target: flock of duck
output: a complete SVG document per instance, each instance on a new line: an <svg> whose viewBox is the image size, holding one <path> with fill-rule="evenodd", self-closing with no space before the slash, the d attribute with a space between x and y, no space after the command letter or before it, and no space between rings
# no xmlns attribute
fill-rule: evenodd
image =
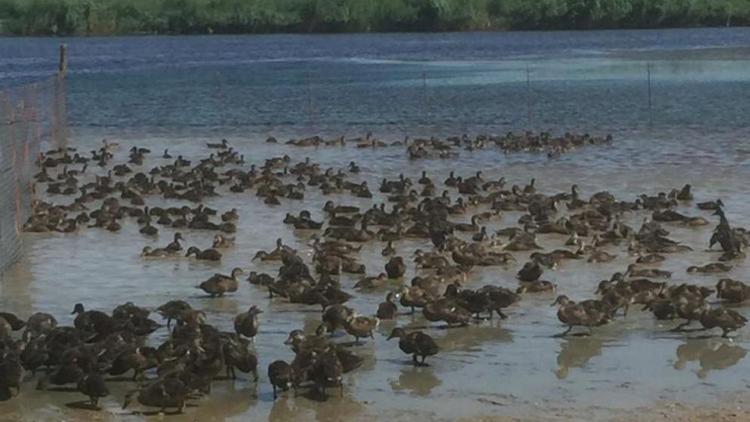
<svg viewBox="0 0 750 422"><path fill-rule="evenodd" d="M633 304L653 314L656 319L680 321L673 330L684 330L695 321L705 330L719 329L724 337L746 325L747 319L735 308L708 302L711 295L733 305L750 300L750 285L723 276L713 288L701 285L669 283L672 274L657 267L669 257L692 249L670 238L669 226L699 227L710 224L708 217L683 215L672 208L693 202L690 185L653 196L644 194L632 201L618 200L606 190L585 198L575 184L568 192L545 194L538 191L533 178L527 185L507 187L505 179L489 180L480 171L465 178L451 173L447 180L434 180L425 172L418 177L383 178L377 189L385 201L366 208L326 201L321 210L325 218L316 222L310 209L284 216L283 223L309 235L312 260L279 239L273 249L257 252L252 260L279 266L275 275L251 270L247 276L248 287L268 294L268 298L322 309L316 331L292 330L286 342L296 355L292 361L274 360L266 370L274 394L303 388L325 397L330 388L343 390L343 374L359 369L363 360L354 347L362 341L376 341L373 334L382 321L394 321L390 335L415 366L427 366L426 360L441 351L429 333L397 325L406 315L420 312L426 321L457 329L494 317L513 318L513 306L529 295L555 297L560 288L546 276L569 260L584 260L593 265L616 258L603 249L609 245L626 247L633 263L592 288L593 298L577 301L560 294L552 303L567 335L577 327L585 328L583 336L617 318L624 318ZM195 162L165 151L151 170L143 168L149 149L131 147L127 163L114 163L116 145L107 143L89 155L67 148L42 153L35 178L37 191L46 186L46 199L36 199L24 231L72 233L93 228L117 232L126 218L137 221L144 236L155 236L163 229L177 230L171 242L161 247L143 247L142 259L180 258L222 262L224 252L233 247L241 210L218 211L205 205L213 196L251 192L270 207L283 201L302 201L309 190L373 199L368 182L356 180L360 167L352 161L345 169L323 169L309 159L294 163L289 156L274 157L243 171L244 158L225 141L206 145L213 153ZM19 392L27 371L38 376L37 388L74 385L96 407L100 398L109 395L109 379L131 373L136 387L125 397L123 408L136 401L143 406L181 411L187 402L210 392L212 382L223 374L233 379L239 371L258 379L258 360L253 347L254 338L263 334L257 305L235 316L233 328L213 326L204 312L177 297L152 310L127 302L107 312L74 305L74 326L60 326L54 316L40 311L24 319L8 312L0 313L0 399L9 400ZM741 260L750 238L746 230L730 225L719 200L695 204L719 220L709 240L709 248L719 245L717 262L687 267L686 272L721 273L731 270L733 261ZM233 268L229 274L216 274L196 286L210 297L230 296L243 285L244 268ZM475 267L517 266L517 286L495 284L469 287ZM363 243L381 242L384 265L380 271L367 268L358 259ZM425 245L412 256L417 276L405 282L409 260L398 251L402 239L414 239ZM356 294L385 294L377 309L355 310L346 304ZM519 224L489 233L487 224L508 212L519 212ZM215 233L211 246L187 245L185 233L198 230ZM537 235L560 234L568 239L557 249L546 251L538 244ZM411 157L420 148L447 151L434 141L415 141L405 146ZM637 229L624 223L624 215L644 211L650 214ZM146 205L148 197L158 197L181 204L166 208ZM342 286L341 274L356 274L360 279L353 286ZM156 345L147 338L159 330L166 332L164 341ZM354 338L352 344L333 341L339 331ZM566 134L571 144L599 138ZM51 201L60 196L73 198L66 206ZM527 137L548 146L550 136ZM528 253L528 260L517 264L515 256ZM526 141L506 142L510 151ZM374 142L369 134L361 143Z"/></svg>

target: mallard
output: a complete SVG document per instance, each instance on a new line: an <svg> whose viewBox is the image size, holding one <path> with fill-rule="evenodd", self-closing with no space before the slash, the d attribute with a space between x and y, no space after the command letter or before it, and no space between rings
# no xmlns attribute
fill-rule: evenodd
<svg viewBox="0 0 750 422"><path fill-rule="evenodd" d="M750 300L750 287L743 282L726 278L728 279L721 279L716 286L716 295L718 298L731 303L741 303Z"/></svg>
<svg viewBox="0 0 750 422"><path fill-rule="evenodd" d="M174 234L174 238L172 242L165 247L164 249L170 253L176 253L181 251L182 247L180 243L180 240L184 240L181 233L179 232L178 232Z"/></svg>
<svg viewBox="0 0 750 422"><path fill-rule="evenodd" d="M524 264L522 269L517 272L517 278L522 282L531 282L535 281L539 279L543 273L542 267L536 262L528 262Z"/></svg>
<svg viewBox="0 0 750 422"><path fill-rule="evenodd" d="M163 248L153 248L149 246L145 246L142 250L141 255L142 257L153 258L158 258L170 256L170 252Z"/></svg>
<svg viewBox="0 0 750 422"><path fill-rule="evenodd" d="M388 276L384 273L380 273L378 276L372 277L366 277L359 280L352 288L359 289L368 290L377 288L386 284L388 280Z"/></svg>
<svg viewBox="0 0 750 422"><path fill-rule="evenodd" d="M455 300L447 298L441 298L441 299L427 303L423 308L423 315L428 321L435 322L441 321L445 322L450 326L458 325L463 326L468 325L472 317L471 312L459 305Z"/></svg>
<svg viewBox="0 0 750 422"><path fill-rule="evenodd" d="M245 272L240 268L234 268L229 276L217 273L215 274L207 280L203 282L197 287L201 289L212 297L221 296L228 292L235 292L238 290L239 282L239 275Z"/></svg>
<svg viewBox="0 0 750 422"><path fill-rule="evenodd" d="M381 250L381 255L385 257L395 255L396 251L393 245L392 241L388 241L387 246Z"/></svg>
<svg viewBox="0 0 750 422"><path fill-rule="evenodd" d="M367 337L374 338L372 332L376 329L380 322L377 317L371 317L353 314L347 318L344 328L347 333L355 337L355 344L359 344L359 338L363 338Z"/></svg>
<svg viewBox="0 0 750 422"><path fill-rule="evenodd" d="M215 234L213 241L212 248L217 249L225 249L233 247L235 244L235 237L227 237L220 234Z"/></svg>
<svg viewBox="0 0 750 422"><path fill-rule="evenodd" d="M730 332L743 328L748 321L743 315L733 310L724 308L705 309L701 314L699 319L702 326L706 329L721 328L722 330L722 337L727 338Z"/></svg>
<svg viewBox="0 0 750 422"><path fill-rule="evenodd" d="M727 264L719 263L711 263L701 266L691 266L687 268L687 273L716 273L727 272L731 270L732 266Z"/></svg>
<svg viewBox="0 0 750 422"><path fill-rule="evenodd" d="M560 305L557 314L559 320L564 324L568 326L567 330L560 335L565 336L576 326L583 326L588 328L590 333L591 327L595 327L603 325L610 321L612 314L612 310L604 302L596 300L587 300L577 304L564 295L560 295L551 306Z"/></svg>
<svg viewBox="0 0 750 422"><path fill-rule="evenodd" d="M283 391L287 391L291 386L292 388L293 376L292 368L286 361L280 360L276 360L269 365L268 370L268 375L270 383L272 384L274 401L277 399L277 389L281 389Z"/></svg>
<svg viewBox="0 0 750 422"><path fill-rule="evenodd" d="M237 334L253 339L256 335L258 331L259 325L258 315L264 312L254 305L251 306L247 312L238 314L234 320L234 327Z"/></svg>
<svg viewBox="0 0 750 422"><path fill-rule="evenodd" d="M395 292L389 292L386 296L385 301L379 304L376 315L378 319L383 320L388 320L395 319L398 312L398 308L395 302L395 300L399 299L400 295Z"/></svg>
<svg viewBox="0 0 750 422"><path fill-rule="evenodd" d="M534 293L538 293L553 292L556 290L556 285L549 281L543 280L536 280L531 282L519 282L519 286L516 290L516 294Z"/></svg>
<svg viewBox="0 0 750 422"><path fill-rule="evenodd" d="M617 258L617 256L610 254L605 251L599 249L595 249L588 258L587 262L592 263L605 263L610 262Z"/></svg>
<svg viewBox="0 0 750 422"><path fill-rule="evenodd" d="M195 246L189 248L185 256L188 257L194 254L198 260L216 261L220 261L223 255L217 250L212 248L206 249L202 251Z"/></svg>
<svg viewBox="0 0 750 422"><path fill-rule="evenodd" d="M152 382L126 394L122 408L126 409L132 401L134 396L141 405L160 408L163 412L168 408L175 408L178 413L182 413L184 409L186 401L191 390L180 378L174 376L156 380Z"/></svg>
<svg viewBox="0 0 750 422"><path fill-rule="evenodd" d="M104 312L94 310L86 311L82 303L76 303L71 314L76 316L74 323L75 328L88 333L95 333L99 335L107 335L114 331L116 327L114 319Z"/></svg>
<svg viewBox="0 0 750 422"><path fill-rule="evenodd" d="M388 263L385 264L385 270L387 274L389 279L397 279L403 277L406 271L406 265L402 257L395 256L391 258Z"/></svg>
<svg viewBox="0 0 750 422"><path fill-rule="evenodd" d="M82 377L77 386L79 392L89 397L91 405L98 408L98 403L100 398L108 396L110 393L104 380L104 379L100 374L92 372Z"/></svg>
<svg viewBox="0 0 750 422"><path fill-rule="evenodd" d="M699 209L704 210L715 211L724 207L724 205L720 198L715 201L710 201L698 203L697 206Z"/></svg>
<svg viewBox="0 0 750 422"><path fill-rule="evenodd" d="M389 336L387 340L394 338L399 338L399 348L405 353L412 356L414 366L429 366L424 362L427 357L436 355L439 349L432 337L420 331L415 331L407 334L403 328L394 328Z"/></svg>
<svg viewBox="0 0 750 422"><path fill-rule="evenodd" d="M653 264L657 263L662 262L666 259L663 255L657 254L648 254L646 255L642 255L637 258L636 263L643 264Z"/></svg>
<svg viewBox="0 0 750 422"><path fill-rule="evenodd" d="M192 307L186 302L181 300L172 300L160 306L155 311L160 314L163 318L167 319L167 327L169 328L172 320L179 320L186 311L191 311Z"/></svg>

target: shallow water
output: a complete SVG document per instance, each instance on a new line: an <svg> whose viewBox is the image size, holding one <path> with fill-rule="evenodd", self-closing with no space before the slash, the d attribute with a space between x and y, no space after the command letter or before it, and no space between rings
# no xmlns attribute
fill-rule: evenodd
<svg viewBox="0 0 750 422"><path fill-rule="evenodd" d="M313 37L309 50L296 37L75 40L72 47L100 52L80 72L71 74L69 104L76 146L85 151L94 148L102 135L121 143L120 161L129 145L147 146L155 152L146 166L156 164L162 148L193 158L207 153L203 143L225 137L253 163L284 154L338 168L355 159L363 170L354 180L367 180L373 191L382 177L417 176L424 170L436 181L443 181L450 169L466 175L480 168L490 180L504 175L510 184L524 184L534 176L541 192L566 191L576 182L586 196L605 189L626 200L692 183L697 202L722 197L732 223L744 226L750 217L747 182L750 170L746 114L750 80L746 71L749 55L737 51L737 31L627 32L568 36L565 49L551 50L532 43L502 52L502 36L474 35L353 37L349 50L335 50L347 37ZM265 293L245 283L236 294L219 299L203 298L194 287L215 272L228 273L233 266L275 274L277 266L249 261L258 249L271 249L277 237L307 254L307 235L280 224L285 213L309 209L319 221L324 200L369 206L371 201L339 196L324 197L309 189L304 202L285 200L279 207L267 207L252 194L223 194L208 204L223 211L236 206L241 213L237 243L220 265L199 263L183 258L143 261L138 255L144 245L169 243L173 231L161 229L158 240L145 239L129 221L118 235L90 229L77 234L27 235L26 256L0 283L0 308L24 315L43 309L68 324L74 302L105 311L128 300L152 308L170 299L183 298L209 313L209 322L228 329L234 316L254 304L265 310L256 346L261 368L261 383L217 381L214 392L175 420L267 419L280 420L425 419L498 414L556 420L570 410L594 419L606 417L612 409L631 409L663 399L710 401L724 393L746 389L750 382L744 359L750 340L747 329L739 332L733 342L700 334L669 333L672 323L659 324L648 314L635 311L587 337L554 338L563 329L550 305L554 295L528 296L508 312L511 318L456 329L428 328L442 349L429 368L412 368L395 343L384 341L393 324L383 323L375 337L356 349L368 358L364 367L345 377L345 395L320 403L290 395L273 403L264 368L274 359L293 357L282 343L292 328L315 329L320 311L269 299ZM269 133L282 139L311 133L359 135L368 130L391 142L409 134L501 133L527 127L586 130L597 134L614 133L614 145L579 150L555 160L528 154L505 155L493 150L462 152L456 160L409 161L401 148L363 150L350 147L307 149L262 143ZM92 413L68 409L64 404L84 399L78 393L36 392L29 381L19 398L0 404L0 418L36 419L83 418ZM592 297L597 283L634 260L622 247L612 249L619 259L607 264L568 263L544 275L575 300ZM686 274L686 266L715 261L718 254L706 251L712 225L696 230L669 226L672 236L693 246L694 252L672 256L660 267L674 272L673 281L714 285L720 277ZM511 287L528 254L517 253L518 264L474 270L469 288L489 283ZM113 395L104 400L103 419L141 419L118 406L130 383L112 383ZM655 60L655 112L649 128L643 76L644 60ZM268 45L268 57L281 63L245 62L245 51L226 47L242 43ZM381 243L366 244L359 257L372 276L382 270ZM386 291L358 295L348 304L363 313L373 313ZM527 120L525 65L534 65L534 109ZM216 57L185 69L189 49L216 50ZM188 245L209 246L212 234L186 231ZM408 257L427 242L398 241L398 255ZM487 228L514 225L521 213L506 213ZM540 235L540 242L547 250L562 246L562 236ZM737 263L727 276L745 280L750 263ZM397 325L426 326L422 317L401 316ZM677 211L712 218L688 204ZM707 48L733 52L730 57L704 54ZM637 227L645 214L629 215L628 223ZM358 278L344 275L342 284L349 289ZM427 67L429 76L426 96L421 75ZM20 40L34 46L55 41ZM668 39L662 51L650 43ZM528 34L542 45L546 35ZM280 44L287 54L274 52Z"/></svg>

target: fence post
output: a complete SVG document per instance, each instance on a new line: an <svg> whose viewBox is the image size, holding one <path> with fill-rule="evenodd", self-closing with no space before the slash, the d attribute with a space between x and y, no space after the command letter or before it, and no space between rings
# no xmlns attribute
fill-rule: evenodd
<svg viewBox="0 0 750 422"><path fill-rule="evenodd" d="M649 127L653 126L653 121L652 98L652 87L651 68L651 64L649 61L647 64L647 73L648 95L648 103L649 123Z"/></svg>
<svg viewBox="0 0 750 422"><path fill-rule="evenodd" d="M59 59L58 76L60 79L64 79L66 77L68 64L67 44L61 44L59 48Z"/></svg>
<svg viewBox="0 0 750 422"><path fill-rule="evenodd" d="M527 120L528 130L531 130L532 126L532 118L531 93L530 70L528 64L526 67L526 77L527 99Z"/></svg>

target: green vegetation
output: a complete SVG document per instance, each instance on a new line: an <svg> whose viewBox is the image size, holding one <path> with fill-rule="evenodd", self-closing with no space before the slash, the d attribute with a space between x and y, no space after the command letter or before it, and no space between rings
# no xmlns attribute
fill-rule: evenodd
<svg viewBox="0 0 750 422"><path fill-rule="evenodd" d="M413 31L552 29L637 28L699 26L750 25L750 0L0 0L0 27L6 33L33 35L69 35L135 33L183 33L336 32Z"/></svg>

